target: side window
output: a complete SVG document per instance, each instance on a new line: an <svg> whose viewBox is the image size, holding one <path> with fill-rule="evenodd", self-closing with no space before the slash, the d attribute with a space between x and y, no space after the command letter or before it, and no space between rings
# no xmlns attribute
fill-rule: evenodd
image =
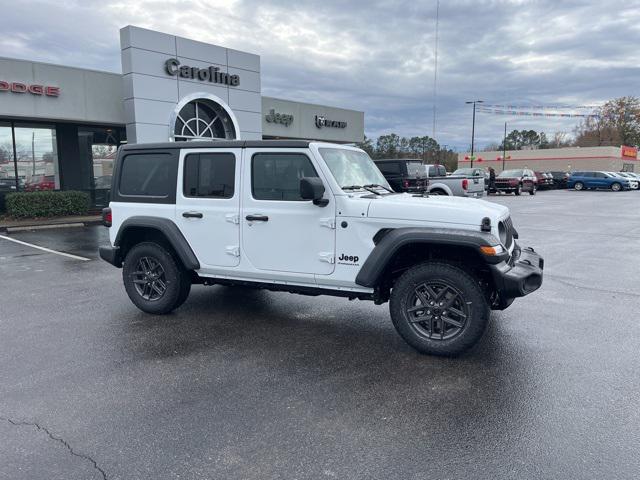
<svg viewBox="0 0 640 480"><path fill-rule="evenodd" d="M235 155L231 153L201 153L199 154L190 154L185 157L183 190L185 197L227 198L232 198L234 194L235 174L235 168L236 162Z"/></svg>
<svg viewBox="0 0 640 480"><path fill-rule="evenodd" d="M380 170L384 175L401 175L401 170L399 162L378 162L376 164Z"/></svg>
<svg viewBox="0 0 640 480"><path fill-rule="evenodd" d="M601 172L597 172L593 175L597 178L610 178L607 175Z"/></svg>
<svg viewBox="0 0 640 480"><path fill-rule="evenodd" d="M126 196L136 196L167 197L175 187L172 183L175 179L175 176L171 175L172 161L172 155L160 153L156 154L131 154L127 155L123 158L120 176L119 189L120 194Z"/></svg>
<svg viewBox="0 0 640 480"><path fill-rule="evenodd" d="M306 155L297 153L255 153L252 159L252 193L254 198L258 200L272 200L301 201L299 189L300 179L304 177L314 177L318 176L310 160Z"/></svg>

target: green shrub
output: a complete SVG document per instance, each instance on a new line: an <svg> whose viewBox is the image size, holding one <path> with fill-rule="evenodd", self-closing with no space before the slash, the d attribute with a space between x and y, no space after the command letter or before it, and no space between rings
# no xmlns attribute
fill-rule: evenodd
<svg viewBox="0 0 640 480"><path fill-rule="evenodd" d="M41 191L39 192L20 192L7 194L5 199L7 215L17 218L27 218L61 216L70 215L85 215L88 211L90 200L89 196L86 192L72 191Z"/></svg>

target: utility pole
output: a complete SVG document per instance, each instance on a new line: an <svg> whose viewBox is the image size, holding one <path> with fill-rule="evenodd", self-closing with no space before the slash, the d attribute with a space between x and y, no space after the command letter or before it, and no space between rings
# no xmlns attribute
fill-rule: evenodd
<svg viewBox="0 0 640 480"><path fill-rule="evenodd" d="M433 96L433 120L432 137L435 141L436 137L436 127L437 93L437 80L438 58L439 25L439 0L437 0L436 9L435 39L434 66L434 73Z"/></svg>
<svg viewBox="0 0 640 480"><path fill-rule="evenodd" d="M474 151L474 147L475 127L476 105L478 103L483 103L483 100L475 100L473 101L467 101L464 103L469 104L473 104L472 130L471 147L471 153L470 158L471 162L470 166L473 167Z"/></svg>

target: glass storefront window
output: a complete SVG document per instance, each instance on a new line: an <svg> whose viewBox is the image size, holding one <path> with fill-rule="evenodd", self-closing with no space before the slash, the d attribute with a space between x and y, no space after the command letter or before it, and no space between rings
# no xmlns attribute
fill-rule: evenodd
<svg viewBox="0 0 640 480"><path fill-rule="evenodd" d="M27 191L60 190L60 183L58 169L58 159L55 127L14 123L14 129L17 173L18 173L19 188Z"/></svg>
<svg viewBox="0 0 640 480"><path fill-rule="evenodd" d="M116 157L118 147L124 139L125 135L123 128L82 127L78 129L78 136L80 148L80 159L81 163L90 165L89 169L90 173L89 183L93 202L96 206L108 206L114 162Z"/></svg>
<svg viewBox="0 0 640 480"><path fill-rule="evenodd" d="M16 191L17 187L15 175L15 168L13 154L13 143L11 127L10 123L0 122L0 192L7 192Z"/></svg>

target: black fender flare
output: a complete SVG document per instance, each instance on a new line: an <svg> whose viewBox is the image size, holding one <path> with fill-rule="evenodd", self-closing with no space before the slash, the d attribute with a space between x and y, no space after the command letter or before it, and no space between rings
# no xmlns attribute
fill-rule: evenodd
<svg viewBox="0 0 640 480"><path fill-rule="evenodd" d="M158 217L140 216L132 216L123 222L119 229L114 242L114 247L119 249L126 234L126 232L132 228L142 228L155 230L162 234L167 240L174 250L179 259L187 270L198 270L200 266L199 262L189 244L176 224L170 219ZM120 262L124 259L120 258Z"/></svg>
<svg viewBox="0 0 640 480"><path fill-rule="evenodd" d="M410 244L421 244L454 246L473 249L489 264L498 263L508 258L508 253L491 257L484 255L480 252L480 247L500 245L500 241L493 235L487 232L469 230L416 227L410 227L390 230L381 238L368 257L356 276L355 284L369 288L375 287L388 264L392 261L396 253L403 247Z"/></svg>

